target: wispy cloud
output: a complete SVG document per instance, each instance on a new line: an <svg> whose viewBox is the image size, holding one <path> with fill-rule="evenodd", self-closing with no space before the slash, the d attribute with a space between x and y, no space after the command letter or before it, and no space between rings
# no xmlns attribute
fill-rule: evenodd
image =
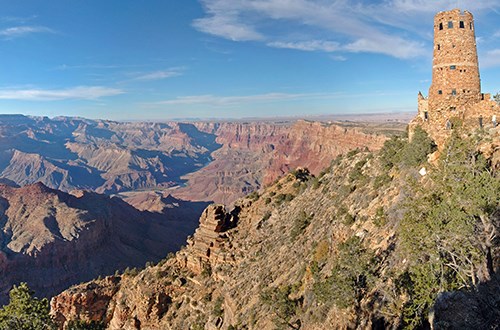
<svg viewBox="0 0 500 330"><path fill-rule="evenodd" d="M62 70L60 71L69 70L90 69L116 69L121 68L124 66L115 65L95 64L77 65L73 65L63 64L53 68L56 70Z"/></svg>
<svg viewBox="0 0 500 330"><path fill-rule="evenodd" d="M136 76L133 80L144 81L148 81L161 80L165 79L179 76L183 75L184 68L169 68L171 69L161 70L155 71L147 73L142 73Z"/></svg>
<svg viewBox="0 0 500 330"><path fill-rule="evenodd" d="M249 95L224 96L214 95L195 95L179 97L154 103L143 104L148 107L171 106L193 106L200 105L204 107L233 107L256 104L266 104L271 103L304 100L310 101L315 100L354 99L380 97L385 97L401 95L400 91L396 92L392 91L375 91L370 93L357 93L335 92L313 93L269 93Z"/></svg>
<svg viewBox="0 0 500 330"><path fill-rule="evenodd" d="M271 42L266 45L277 48L283 48L300 50L305 51L315 51L334 52L340 50L340 46L338 42L334 42L321 40L310 40L312 41L290 42L280 42L282 41Z"/></svg>
<svg viewBox="0 0 500 330"><path fill-rule="evenodd" d="M17 26L15 27L11 27L3 29L0 30L0 37L2 37L6 39L12 39L26 36L31 34L46 33L55 33L55 31L47 27L41 26Z"/></svg>
<svg viewBox="0 0 500 330"><path fill-rule="evenodd" d="M330 58L335 61L344 62L342 61L347 61L347 57L340 55L331 55Z"/></svg>
<svg viewBox="0 0 500 330"><path fill-rule="evenodd" d="M260 41L271 47L294 49L304 51L343 52L366 52L383 54L404 59L422 56L427 53L425 47L430 47L429 42L433 37L429 32L422 32L422 23L431 24L435 12L456 7L456 0L433 1L425 0L389 0L372 2L366 1L342 0L331 1L319 0L200 0L204 7L207 16L193 21L193 26L199 31L235 41ZM500 9L500 3L496 0L485 0L483 1L471 1L467 5L468 9L477 13L488 10Z"/></svg>
<svg viewBox="0 0 500 330"><path fill-rule="evenodd" d="M149 105L188 105L219 106L234 106L251 104L256 103L267 103L306 99L329 99L342 97L347 94L340 92L335 93L270 93L250 95L223 96L209 95L201 95L185 96L159 102Z"/></svg>
<svg viewBox="0 0 500 330"><path fill-rule="evenodd" d="M24 17L16 16L4 16L0 17L0 23L11 23L24 24L37 18L36 14L31 16Z"/></svg>
<svg viewBox="0 0 500 330"><path fill-rule="evenodd" d="M483 68L492 67L496 67L500 66L500 49L495 49L485 52L481 57L480 66Z"/></svg>
<svg viewBox="0 0 500 330"><path fill-rule="evenodd" d="M299 94L277 93L266 93L268 94L263 94L239 96L224 96L204 95L186 96L155 103L159 105L193 105L200 104L210 106L231 106L243 104L266 102L272 102L302 98L308 96L308 94Z"/></svg>
<svg viewBox="0 0 500 330"><path fill-rule="evenodd" d="M193 26L199 30L206 33L218 36L235 41L259 40L264 39L264 36L259 33L251 26L239 22L237 18L232 15L220 15L215 12L213 16L206 18L198 19L193 22Z"/></svg>
<svg viewBox="0 0 500 330"><path fill-rule="evenodd" d="M52 101L74 99L94 100L99 98L113 96L123 94L125 91L118 89L99 86L78 86L73 88L61 89L0 89L0 100L15 100L38 101Z"/></svg>

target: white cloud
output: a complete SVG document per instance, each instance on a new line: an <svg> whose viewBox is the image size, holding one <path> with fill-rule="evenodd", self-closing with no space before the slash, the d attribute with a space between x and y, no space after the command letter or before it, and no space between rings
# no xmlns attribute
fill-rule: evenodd
<svg viewBox="0 0 500 330"><path fill-rule="evenodd" d="M145 81L161 80L174 77L180 76L184 73L182 73L183 69L181 68L170 68L172 69L162 70L147 73L141 74L134 78L134 80Z"/></svg>
<svg viewBox="0 0 500 330"><path fill-rule="evenodd" d="M388 39L382 38L383 39L373 38L361 38L352 43L346 45L345 49L352 52L366 52L384 54L404 59L422 56L426 53L424 46L422 43L408 41L397 37L393 38L389 37Z"/></svg>
<svg viewBox="0 0 500 330"><path fill-rule="evenodd" d="M292 100L313 100L336 99L349 99L388 96L400 95L400 92L397 93L393 92L378 91L371 93L367 93L349 94L344 92L322 93L270 93L250 95L225 96L207 95L196 95L179 97L172 99L153 103L149 103L146 105L155 107L163 105L183 106L196 105L219 107L225 107L253 104L256 103L263 103L280 102Z"/></svg>
<svg viewBox="0 0 500 330"><path fill-rule="evenodd" d="M229 106L243 104L266 102L270 102L288 100L303 98L313 94L299 94L277 93L268 93L266 94L262 94L242 96L224 96L204 95L186 96L160 102L155 104L168 105L196 105L198 104L210 106Z"/></svg>
<svg viewBox="0 0 500 330"><path fill-rule="evenodd" d="M338 51L340 48L339 43L335 42L319 40L310 40L312 41L290 42L283 42L277 41L268 43L267 45L272 47L279 48L283 48L300 50L305 51L318 51L331 52Z"/></svg>
<svg viewBox="0 0 500 330"><path fill-rule="evenodd" d="M32 34L39 33L55 33L55 31L47 27L41 26L17 26L15 27L11 27L0 30L0 36L5 38L10 39L21 37Z"/></svg>
<svg viewBox="0 0 500 330"><path fill-rule="evenodd" d="M347 61L347 57L340 55L331 55L330 58L335 61L344 62L342 61Z"/></svg>
<svg viewBox="0 0 500 330"><path fill-rule="evenodd" d="M485 68L488 67L500 67L500 49L494 49L486 52L480 56L480 66Z"/></svg>
<svg viewBox="0 0 500 330"><path fill-rule="evenodd" d="M421 56L426 53L423 48L426 43L429 48L429 42L432 38L432 33L422 28L423 24L431 27L434 14L438 11L451 9L457 6L456 0L433 1L427 0L389 0L373 2L368 1L340 0L333 1L317 0L200 0L205 7L206 17L195 20L192 25L202 32L228 39L238 41L252 40L265 42L269 47L286 48L307 51L344 52L373 52L404 59ZM500 3L496 0L473 1L467 0L462 5L477 14L487 11L499 9Z"/></svg>
<svg viewBox="0 0 500 330"><path fill-rule="evenodd" d="M78 65L71 65L63 64L54 68L54 70L62 70L60 71L68 70L89 69L116 69L121 68L124 66L116 65L110 65L98 64Z"/></svg>
<svg viewBox="0 0 500 330"><path fill-rule="evenodd" d="M218 36L235 41L239 41L260 40L264 38L261 34L256 31L250 26L242 24L230 17L226 17L217 15L207 18L198 19L193 22L193 26L199 30L206 33Z"/></svg>
<svg viewBox="0 0 500 330"><path fill-rule="evenodd" d="M0 100L16 100L39 101L51 101L73 99L78 99L93 100L105 97L118 95L124 93L124 90L99 86L79 86L77 87L62 89L0 89Z"/></svg>
<svg viewBox="0 0 500 330"><path fill-rule="evenodd" d="M32 16L27 17L9 16L4 16L0 17L0 22L5 23L11 23L24 24L29 21L31 21L37 18L36 14Z"/></svg>

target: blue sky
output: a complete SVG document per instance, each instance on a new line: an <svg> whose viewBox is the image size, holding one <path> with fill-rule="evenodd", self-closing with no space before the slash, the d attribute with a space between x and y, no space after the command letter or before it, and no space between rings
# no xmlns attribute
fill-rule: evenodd
<svg viewBox="0 0 500 330"><path fill-rule="evenodd" d="M159 120L177 118L235 118L261 116L307 116L321 114L416 111L416 96L419 90L427 94L431 77L432 35L433 16L436 12L459 7L471 11L475 17L483 91L495 93L500 90L500 4L498 0L467 1L403 0L366 1L336 0L107 0L0 0L0 113L56 116L60 115L123 120Z"/></svg>

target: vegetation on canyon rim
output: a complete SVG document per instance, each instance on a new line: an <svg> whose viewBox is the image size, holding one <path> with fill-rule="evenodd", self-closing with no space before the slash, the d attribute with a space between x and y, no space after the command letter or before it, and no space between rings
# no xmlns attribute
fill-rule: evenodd
<svg viewBox="0 0 500 330"><path fill-rule="evenodd" d="M382 314L398 316L400 326L410 329L420 328L428 317L439 293L460 290L475 290L479 283L491 280L495 275L494 257L497 253L498 207L500 200L500 180L490 161L478 149L487 137L480 131L468 135L458 127L441 152L439 160L433 165L427 163L427 157L436 150L435 144L421 128L416 129L410 143L407 138L396 136L387 141L379 153L378 160L381 170L371 183L379 188L398 178L410 193L397 205L392 205L392 212L403 209L404 213L396 223L388 224L388 219L398 219L392 214L387 214L381 205L376 210L373 221L377 227L396 226L397 243L395 247L395 257L405 265L403 270L392 264L387 271L381 256L376 256L372 250L364 245L360 237L353 236L337 245L335 258L326 277L319 275L326 263L317 257L320 247L319 243L313 259L309 266L314 282L312 291L318 306L329 308L353 308L356 313L362 314L362 300L380 288L381 280L390 282L392 291L382 298ZM276 314L276 325L300 328L300 316L307 312L301 304L298 292L305 283L299 282L264 291L260 299ZM350 168L349 179L354 184L370 185L370 178L363 174L363 167L374 155L368 154ZM348 225L360 220L341 207L336 217ZM417 172L423 165L432 170L422 179ZM309 220L300 222L305 226L309 225ZM300 219L306 219L303 213Z"/></svg>
<svg viewBox="0 0 500 330"><path fill-rule="evenodd" d="M47 298L39 299L34 296L34 292L30 289L26 283L20 283L19 285L15 285L10 292L10 303L0 309L0 330L53 330L59 329L49 314L49 302ZM96 322L72 321L67 327L68 330L105 330L103 323Z"/></svg>

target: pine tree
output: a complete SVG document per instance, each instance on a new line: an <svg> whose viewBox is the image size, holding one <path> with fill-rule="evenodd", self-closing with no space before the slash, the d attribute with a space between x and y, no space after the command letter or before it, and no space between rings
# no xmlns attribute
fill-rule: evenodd
<svg viewBox="0 0 500 330"><path fill-rule="evenodd" d="M33 297L34 292L30 289L26 283L21 283L20 285L14 286L10 293L10 303L2 308L0 311L0 330L46 330L57 329L49 314L49 303L46 298L40 299Z"/></svg>

